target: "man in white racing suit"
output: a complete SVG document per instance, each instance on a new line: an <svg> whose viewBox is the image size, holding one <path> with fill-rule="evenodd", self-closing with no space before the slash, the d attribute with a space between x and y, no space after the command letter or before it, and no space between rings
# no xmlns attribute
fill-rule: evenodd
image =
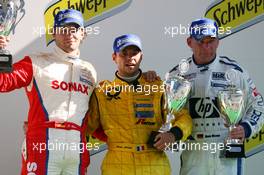
<svg viewBox="0 0 264 175"><path fill-rule="evenodd" d="M207 145L214 144L223 144L228 135L232 138L239 139L249 138L261 129L264 120L263 116L264 110L263 103L263 99L261 95L257 90L253 82L244 69L235 61L225 56L218 56L216 52L219 44L217 24L212 20L204 18L193 21L190 28L190 36L187 40L187 44L193 50L193 56L187 59L190 67L185 76L192 84L192 89L189 100L187 105L193 121L193 130L190 139L189 146L191 143L200 144L202 147L206 142ZM223 149L223 146L219 146L216 151L193 149L194 147L188 150L183 151L181 157L181 166L180 175L239 175L243 173L243 158L220 158L221 149ZM239 77L235 83L239 85L237 86L246 92L246 110L243 117L235 129L234 129L229 133L223 119L219 117L219 112L217 102L217 97L218 91L226 88L229 83L225 77L225 73L231 69L236 70ZM178 64L170 72L171 75L179 73Z"/></svg>
<svg viewBox="0 0 264 175"><path fill-rule="evenodd" d="M28 56L13 65L13 71L6 73L0 73L0 92L7 92L24 87L29 101L28 124L26 134L26 144L23 150L21 175L31 174L44 175L60 175L64 174L73 175L79 174L82 175L86 174L86 170L89 163L89 153L86 147L86 135L84 131L86 127L85 115L88 108L89 99L92 92L96 85L96 72L93 66L88 62L80 59L79 44L84 39L83 20L82 14L79 11L69 9L58 12L55 17L54 28L58 29L54 35L56 45L53 52L49 53L42 53ZM0 36L0 46L6 46L7 42L7 38Z"/></svg>

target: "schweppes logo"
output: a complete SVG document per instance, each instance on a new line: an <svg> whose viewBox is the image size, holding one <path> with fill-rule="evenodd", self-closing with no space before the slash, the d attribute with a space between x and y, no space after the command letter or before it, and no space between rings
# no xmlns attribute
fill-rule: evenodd
<svg viewBox="0 0 264 175"><path fill-rule="evenodd" d="M248 157L257 153L264 150L264 125L262 129L262 130L251 138L252 139L247 139L245 142L245 151L246 157Z"/></svg>
<svg viewBox="0 0 264 175"><path fill-rule="evenodd" d="M209 6L206 11L205 17L212 19L214 19L221 28L231 28L231 33L226 34L219 35L220 38L223 38L231 34L238 32L255 24L264 20L264 0L217 0Z"/></svg>
<svg viewBox="0 0 264 175"><path fill-rule="evenodd" d="M75 9L81 12L82 12L84 18L85 24L84 22L85 27L112 16L126 9L131 4L132 0L55 0L50 3L46 9L44 14L45 18L46 36L47 45L48 44L53 40L51 32L46 32L51 30L52 29L54 21L54 17L57 13L59 10L66 9Z"/></svg>

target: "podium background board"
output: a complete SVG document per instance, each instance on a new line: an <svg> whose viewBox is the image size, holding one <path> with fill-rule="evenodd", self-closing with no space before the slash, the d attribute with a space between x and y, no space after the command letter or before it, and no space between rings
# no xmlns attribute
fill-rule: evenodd
<svg viewBox="0 0 264 175"><path fill-rule="evenodd" d="M262 151L264 151L264 126L261 131L255 135L250 139L245 141L245 151L246 157L249 157L254 155Z"/></svg>

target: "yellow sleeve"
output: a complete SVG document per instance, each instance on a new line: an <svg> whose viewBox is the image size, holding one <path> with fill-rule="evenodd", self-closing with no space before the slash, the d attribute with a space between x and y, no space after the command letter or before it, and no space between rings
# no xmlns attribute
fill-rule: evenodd
<svg viewBox="0 0 264 175"><path fill-rule="evenodd" d="M175 115L175 119L172 123L172 125L173 127L178 126L176 127L180 128L183 133L183 136L181 140L185 141L187 138L187 137L191 135L192 129L192 119L190 115L189 114L188 110L184 109L181 110L181 111L176 114Z"/></svg>
<svg viewBox="0 0 264 175"><path fill-rule="evenodd" d="M100 114L99 110L98 101L96 96L95 89L90 98L89 106L89 109L87 115L88 115L88 119L87 123L88 121L87 130L88 134L92 135L97 128L99 128L100 124Z"/></svg>

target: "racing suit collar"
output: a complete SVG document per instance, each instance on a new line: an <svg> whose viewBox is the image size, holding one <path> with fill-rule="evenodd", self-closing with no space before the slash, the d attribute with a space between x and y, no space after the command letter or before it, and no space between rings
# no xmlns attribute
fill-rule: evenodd
<svg viewBox="0 0 264 175"><path fill-rule="evenodd" d="M139 68L139 73L137 77L134 81L130 82L129 82L126 80L122 78L118 75L118 71L115 72L116 80L115 81L125 82L130 85L137 85L139 81L139 79L140 79L142 74L142 70L140 69Z"/></svg>
<svg viewBox="0 0 264 175"><path fill-rule="evenodd" d="M194 56L195 55L192 55L192 59L195 65L198 65L196 66L201 67L209 65L214 62L217 56L216 54L215 56L210 62L203 64L199 64L195 61Z"/></svg>
<svg viewBox="0 0 264 175"><path fill-rule="evenodd" d="M56 45L54 47L54 52L58 58L64 61L72 62L73 63L79 60L80 55L80 51L78 49L78 54L76 55L74 55L67 53L60 48Z"/></svg>

